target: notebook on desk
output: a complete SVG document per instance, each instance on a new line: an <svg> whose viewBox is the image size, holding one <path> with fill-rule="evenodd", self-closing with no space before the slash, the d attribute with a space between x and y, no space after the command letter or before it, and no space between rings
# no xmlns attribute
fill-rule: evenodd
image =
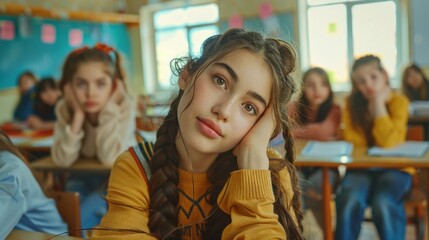
<svg viewBox="0 0 429 240"><path fill-rule="evenodd" d="M402 157L414 157L416 158L424 156L424 155L429 148L429 142L413 141L407 141L407 142L392 148L371 147L368 151L368 155L377 156L381 156Z"/></svg>
<svg viewBox="0 0 429 240"><path fill-rule="evenodd" d="M303 156L310 157L330 157L349 156L351 153L353 149L353 145L349 142L345 141L309 141L301 152L302 157Z"/></svg>

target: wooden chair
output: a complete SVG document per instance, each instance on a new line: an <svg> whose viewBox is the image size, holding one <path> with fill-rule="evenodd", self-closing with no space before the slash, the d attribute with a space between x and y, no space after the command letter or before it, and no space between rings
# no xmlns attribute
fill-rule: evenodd
<svg viewBox="0 0 429 240"><path fill-rule="evenodd" d="M80 197L78 192L58 192L47 192L47 196L54 199L56 203L59 212L63 219L68 225L68 232L70 236L81 237L81 227L80 204Z"/></svg>

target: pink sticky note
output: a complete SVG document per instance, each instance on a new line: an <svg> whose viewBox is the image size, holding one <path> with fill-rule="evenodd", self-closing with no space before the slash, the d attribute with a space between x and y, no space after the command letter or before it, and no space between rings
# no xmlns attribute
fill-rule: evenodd
<svg viewBox="0 0 429 240"><path fill-rule="evenodd" d="M71 29L69 32L69 45L73 47L79 46L82 45L83 39L83 32L79 29Z"/></svg>
<svg viewBox="0 0 429 240"><path fill-rule="evenodd" d="M243 28L243 20L241 16L237 14L238 15L234 15L229 18L229 28Z"/></svg>
<svg viewBox="0 0 429 240"><path fill-rule="evenodd" d="M41 34L41 39L43 43L53 44L56 40L56 30L54 26L50 24L44 24L42 25Z"/></svg>
<svg viewBox="0 0 429 240"><path fill-rule="evenodd" d="M263 19L267 18L271 16L273 12L271 3L267 2L263 3L262 2L259 6L259 15L261 19Z"/></svg>
<svg viewBox="0 0 429 240"><path fill-rule="evenodd" d="M0 39L7 40L13 40L15 37L15 26L13 22L11 21L7 21L8 20L4 21L0 21Z"/></svg>

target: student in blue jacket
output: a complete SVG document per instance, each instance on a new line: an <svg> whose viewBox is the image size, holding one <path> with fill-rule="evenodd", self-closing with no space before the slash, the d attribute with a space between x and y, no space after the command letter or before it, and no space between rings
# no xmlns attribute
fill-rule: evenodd
<svg viewBox="0 0 429 240"><path fill-rule="evenodd" d="M58 211L54 200L46 197L31 171L28 164L15 146L11 142L5 133L0 131L0 227L0 239L5 239L14 228L29 231L44 232L52 234L67 233L67 226L62 219Z"/></svg>

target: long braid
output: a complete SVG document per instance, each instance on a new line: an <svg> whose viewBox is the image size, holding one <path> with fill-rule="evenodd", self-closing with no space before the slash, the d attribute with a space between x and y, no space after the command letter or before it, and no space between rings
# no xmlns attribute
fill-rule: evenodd
<svg viewBox="0 0 429 240"><path fill-rule="evenodd" d="M179 178L178 173L179 156L176 148L175 141L178 131L177 110L177 106L180 100L182 93L177 97L173 102L164 122L160 127L157 133L157 140L154 146L154 154L150 163L150 167L152 174L150 181L150 216L148 225L152 234L161 239L176 239L180 238L180 232L177 228L178 215L177 210L178 198L179 194L178 187L178 182Z"/></svg>

